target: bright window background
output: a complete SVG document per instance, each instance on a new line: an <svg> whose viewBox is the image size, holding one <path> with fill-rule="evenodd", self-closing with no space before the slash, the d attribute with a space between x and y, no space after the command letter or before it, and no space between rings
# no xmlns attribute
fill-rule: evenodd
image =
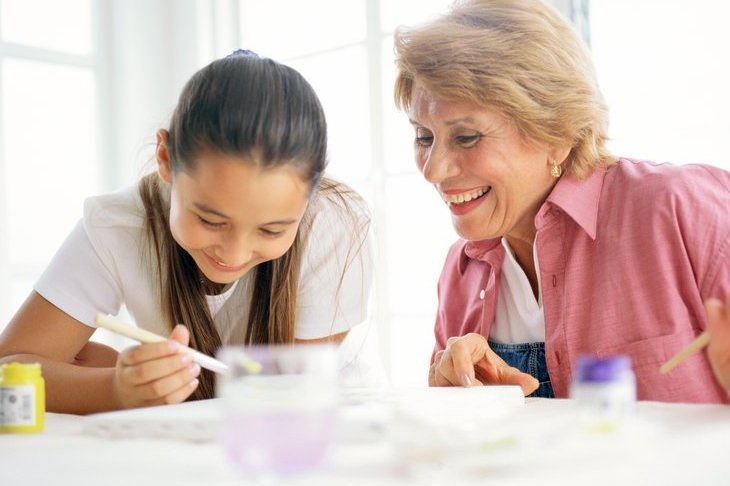
<svg viewBox="0 0 730 486"><path fill-rule="evenodd" d="M94 12L91 0L68 0L61 2L50 0L1 0L0 5L0 228L0 329L6 323L25 297L45 265L80 216L83 198L87 195L100 192L102 181L98 142L98 79L92 19Z"/></svg>
<svg viewBox="0 0 730 486"><path fill-rule="evenodd" d="M613 139L610 146L616 154L662 162L686 163L695 162L707 163L730 169L730 158L725 143L730 132L730 97L727 90L730 85L730 61L727 52L730 41L730 2L713 0L591 0L589 9L591 46L597 68L599 81L610 108L611 118L610 133Z"/></svg>

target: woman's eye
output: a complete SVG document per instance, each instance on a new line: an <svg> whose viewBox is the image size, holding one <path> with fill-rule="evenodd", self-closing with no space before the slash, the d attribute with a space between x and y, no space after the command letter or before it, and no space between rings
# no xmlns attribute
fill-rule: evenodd
<svg viewBox="0 0 730 486"><path fill-rule="evenodd" d="M433 135L429 132L423 129L420 128L416 129L415 145L424 147L431 146L433 142Z"/></svg>
<svg viewBox="0 0 730 486"><path fill-rule="evenodd" d="M222 227L226 224L224 223L212 222L205 219L200 216L197 216L200 222L201 223L205 226L207 226L213 228L220 228Z"/></svg>
<svg viewBox="0 0 730 486"><path fill-rule="evenodd" d="M455 137L456 143L464 147L470 147L475 145L481 138L481 134L471 134L469 135L460 135Z"/></svg>
<svg viewBox="0 0 730 486"><path fill-rule="evenodd" d="M415 144L418 146L429 146L432 144L433 138L432 136L417 136L415 139Z"/></svg>

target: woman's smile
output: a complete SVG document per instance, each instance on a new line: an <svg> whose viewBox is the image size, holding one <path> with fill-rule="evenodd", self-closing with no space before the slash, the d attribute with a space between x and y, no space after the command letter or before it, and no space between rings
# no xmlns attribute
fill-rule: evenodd
<svg viewBox="0 0 730 486"><path fill-rule="evenodd" d="M442 198L452 213L456 215L462 215L467 213L478 206L485 200L485 196L489 194L491 190L491 186L485 186L474 189L466 190L452 190L440 192Z"/></svg>

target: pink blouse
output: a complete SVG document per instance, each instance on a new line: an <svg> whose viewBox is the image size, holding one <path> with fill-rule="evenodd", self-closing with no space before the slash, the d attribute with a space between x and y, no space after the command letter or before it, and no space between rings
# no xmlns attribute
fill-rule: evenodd
<svg viewBox="0 0 730 486"><path fill-rule="evenodd" d="M567 397L573 366L579 354L588 353L599 356L626 354L631 358L637 378L638 399L678 402L730 402L728 393L716 383L704 351L695 355L664 376L659 373L660 366L707 327L703 301L709 297L725 298L730 295L730 173L710 166L694 165L677 166L622 159L607 170L599 170L582 181L564 175L534 218L545 322L546 361L556 397ZM450 248L438 285L439 303L435 328L436 350L444 349L447 338L475 332L487 337L494 321L501 268L505 253L499 239L472 242L460 240Z"/></svg>

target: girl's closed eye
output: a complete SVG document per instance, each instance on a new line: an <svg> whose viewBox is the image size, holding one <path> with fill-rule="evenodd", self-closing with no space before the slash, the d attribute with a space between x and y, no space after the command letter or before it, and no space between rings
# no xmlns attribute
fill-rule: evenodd
<svg viewBox="0 0 730 486"><path fill-rule="evenodd" d="M284 233L284 231L276 231L264 228L261 228L260 230L262 234L266 237L272 238L276 238L282 236Z"/></svg>
<svg viewBox="0 0 730 486"><path fill-rule="evenodd" d="M211 228L218 229L222 228L225 224L224 222L213 222L205 219L199 215L197 215L199 222L203 225Z"/></svg>

